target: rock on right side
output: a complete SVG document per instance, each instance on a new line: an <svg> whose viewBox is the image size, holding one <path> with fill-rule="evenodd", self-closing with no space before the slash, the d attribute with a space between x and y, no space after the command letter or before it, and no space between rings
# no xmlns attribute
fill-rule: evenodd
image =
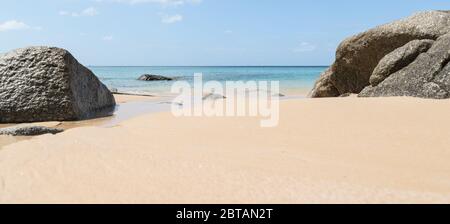
<svg viewBox="0 0 450 224"><path fill-rule="evenodd" d="M406 96L439 99L450 98L450 11L428 11L416 14L404 19L380 26L344 40L339 46L336 53L336 59L332 66L320 76L309 96L314 98L323 97L336 97L346 94L357 94L361 97L375 97Z"/></svg>

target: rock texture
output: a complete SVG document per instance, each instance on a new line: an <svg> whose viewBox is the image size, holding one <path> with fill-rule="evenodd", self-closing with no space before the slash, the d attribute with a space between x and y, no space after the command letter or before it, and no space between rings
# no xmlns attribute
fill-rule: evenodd
<svg viewBox="0 0 450 224"><path fill-rule="evenodd" d="M361 97L399 96L409 96L425 98L442 99L449 98L450 84L450 33L439 38L427 52L419 55L414 62L397 72L392 74L378 85L374 87L370 86L365 88L359 95Z"/></svg>
<svg viewBox="0 0 450 224"><path fill-rule="evenodd" d="M446 33L450 32L450 12L446 11L429 11L416 14L410 17L388 24L380 26L347 39L340 44L336 53L336 60L329 70L323 73L310 94L311 97L336 97L346 93L360 93L369 83L370 77L382 58L393 51L414 40L422 40L426 39L435 40Z"/></svg>
<svg viewBox="0 0 450 224"><path fill-rule="evenodd" d="M92 118L109 115L113 112L115 104L114 98L110 92L89 69L78 63L76 59L67 51L63 49L50 47L32 47L13 51L0 56L0 123L15 123L45 121L53 121L76 120Z"/></svg>
<svg viewBox="0 0 450 224"><path fill-rule="evenodd" d="M390 75L400 70L405 67L411 63L422 53L428 51L434 42L433 40L415 40L408 43L404 46L397 49L387 55L380 61L378 65L374 70L370 79L370 83L372 86L376 86L386 79Z"/></svg>
<svg viewBox="0 0 450 224"><path fill-rule="evenodd" d="M42 126L26 126L22 127L18 127L4 128L0 129L0 135L22 136L34 136L46 134L55 134L60 133L64 131L63 129L44 127Z"/></svg>
<svg viewBox="0 0 450 224"><path fill-rule="evenodd" d="M315 98L324 97L334 97L339 96L345 94L351 94L349 93L343 93L341 94L338 89L334 86L331 80L331 76L333 73L333 69L334 68L330 67L321 75L318 81L317 80L313 89L309 95L312 97L317 97Z"/></svg>
<svg viewBox="0 0 450 224"><path fill-rule="evenodd" d="M220 94L210 93L206 94L205 94L202 99L205 100L213 100L226 99L226 97Z"/></svg>
<svg viewBox="0 0 450 224"><path fill-rule="evenodd" d="M158 75L146 74L143 75L138 78L138 80L145 81L172 81L175 79L173 78L167 77Z"/></svg>

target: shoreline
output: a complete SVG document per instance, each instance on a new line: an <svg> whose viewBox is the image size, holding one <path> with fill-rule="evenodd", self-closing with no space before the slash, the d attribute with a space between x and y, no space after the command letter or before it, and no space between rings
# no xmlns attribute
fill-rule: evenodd
<svg viewBox="0 0 450 224"><path fill-rule="evenodd" d="M9 127L20 125L29 125L50 127L54 127L61 128L65 130L82 127L100 127L113 121L118 122L117 115L116 111L114 115L109 117L99 118L79 121L47 122L24 123L20 124L0 124L0 128L4 128ZM131 94L125 93L117 94L113 93L119 108L122 105L131 103L140 102L150 102L155 101L160 98L156 96L147 96ZM39 136L0 136L0 151L4 147L8 145L16 143L22 141L31 139Z"/></svg>
<svg viewBox="0 0 450 224"><path fill-rule="evenodd" d="M85 127L109 127L117 125L127 120L140 116L161 112L166 112L170 111L170 104L166 103L171 101L172 97L152 95L129 93L113 93L114 96L118 105L117 106L113 116L79 121L47 122L26 123L18 124L0 124L0 128L10 127L18 125L31 125L62 128L67 131L74 128ZM29 140L38 136L0 136L0 150L5 146L25 140ZM308 90L304 89L296 89L294 90L288 90L282 93L285 94L289 94L281 98L281 100L286 100L304 98Z"/></svg>

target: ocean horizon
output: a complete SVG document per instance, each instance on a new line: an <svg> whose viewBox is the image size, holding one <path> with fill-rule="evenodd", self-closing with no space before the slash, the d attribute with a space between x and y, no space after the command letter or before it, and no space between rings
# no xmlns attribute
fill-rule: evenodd
<svg viewBox="0 0 450 224"><path fill-rule="evenodd" d="M160 75L186 81L193 84L193 76L197 73L203 73L203 82L212 81L217 81L223 83L227 81L280 81L280 92L303 92L312 88L315 82L322 72L326 70L329 66L88 66L108 88L115 89L120 92L140 94L165 95L170 95L170 91L172 82L166 81L147 82L138 80L139 76L146 74Z"/></svg>

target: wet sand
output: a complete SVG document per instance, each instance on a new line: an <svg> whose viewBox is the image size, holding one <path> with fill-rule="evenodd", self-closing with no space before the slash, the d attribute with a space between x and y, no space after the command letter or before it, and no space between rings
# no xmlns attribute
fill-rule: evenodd
<svg viewBox="0 0 450 224"><path fill-rule="evenodd" d="M260 119L248 117L198 118L175 118L168 112L147 114L125 121L113 127L84 127L71 129L61 134L40 136L4 147L0 152L0 202L7 203L450 203L450 138L449 101L426 100L407 98L379 98L375 99L337 98L333 99L298 99L281 101L281 124L275 128L259 128Z"/></svg>
<svg viewBox="0 0 450 224"><path fill-rule="evenodd" d="M156 96L145 96L126 94L114 94L114 95L116 102L116 103L120 104L132 102L149 101L154 101L160 98Z"/></svg>
<svg viewBox="0 0 450 224"><path fill-rule="evenodd" d="M86 120L78 121L52 122L42 122L18 124L0 124L0 128L10 127L18 125L29 125L53 127L61 128L65 130L82 127L111 127L117 125L126 120L146 114L153 113L170 111L171 103L173 97L164 96L137 95L123 93L114 95L117 104L115 112L113 116L109 117ZM0 149L5 146L14 143L24 140L28 140L32 137L2 136L0 136ZM304 98L308 91L304 89L296 89L298 90L285 91L290 94L282 98L282 100Z"/></svg>
<svg viewBox="0 0 450 224"><path fill-rule="evenodd" d="M62 128L62 129L66 130L74 128L94 126L112 126L138 115L152 112L161 111L148 107L153 104L157 104L161 99L160 97L148 96L139 96L127 94L115 94L114 96L118 105L114 116L103 118L79 121L63 122L42 122L19 124L0 124L0 128L10 127L20 125L28 125L41 126ZM14 143L25 140L31 139L33 137L4 136L0 136L0 149L5 146Z"/></svg>

